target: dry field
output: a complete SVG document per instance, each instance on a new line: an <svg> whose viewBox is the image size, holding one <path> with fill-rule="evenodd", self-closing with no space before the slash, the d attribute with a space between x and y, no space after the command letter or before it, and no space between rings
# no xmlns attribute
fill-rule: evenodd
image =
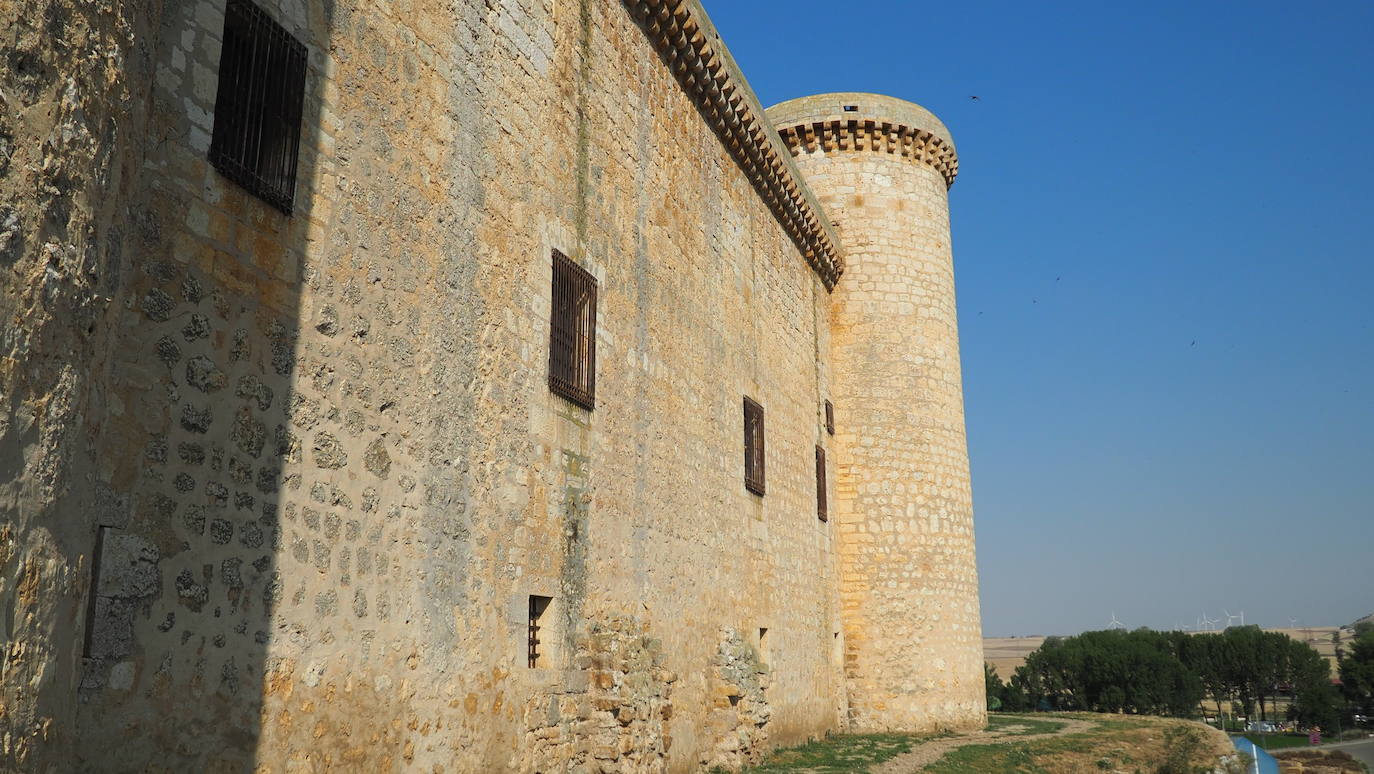
<svg viewBox="0 0 1374 774"><path fill-rule="evenodd" d="M867 735L835 735L799 747L776 751L758 767L746 769L744 774L982 774L1010 772L1038 772L1042 774L1078 774L1101 771L1118 772L1155 771L1168 759L1180 770L1217 770L1218 762L1236 752L1224 734L1199 724L1172 719L1100 714L1071 713L999 714L989 716L989 727L980 731L918 737L895 734Z"/></svg>
<svg viewBox="0 0 1374 774"><path fill-rule="evenodd" d="M1044 642L1045 636L1027 636L1029 637L983 638L985 661L993 666L1004 682L1014 673L1015 669L1023 664L1027 655L1039 647ZM1339 628L1334 626L1314 626L1309 627L1265 629L1270 631L1283 633L1299 641L1306 641L1331 663L1333 677L1337 673L1332 635ZM1348 629L1342 632L1342 641L1348 645L1353 635Z"/></svg>

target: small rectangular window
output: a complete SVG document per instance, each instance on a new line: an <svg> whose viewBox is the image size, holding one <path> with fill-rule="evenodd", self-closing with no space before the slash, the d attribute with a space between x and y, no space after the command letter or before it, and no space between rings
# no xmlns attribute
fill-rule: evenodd
<svg viewBox="0 0 1374 774"><path fill-rule="evenodd" d="M595 368L597 281L593 275L558 250L553 250L549 375L550 390L583 408L593 411L595 404Z"/></svg>
<svg viewBox="0 0 1374 774"><path fill-rule="evenodd" d="M743 401L744 417L745 486L749 491L761 496L765 494L765 438L764 411L762 406L746 396Z"/></svg>
<svg viewBox="0 0 1374 774"><path fill-rule="evenodd" d="M82 657L89 659L92 655L92 650L94 631L96 623L102 561L105 539L111 527L100 525L97 529L91 563L91 575L89 596L87 601L86 622L83 643Z"/></svg>
<svg viewBox="0 0 1374 774"><path fill-rule="evenodd" d="M827 482L825 456L825 450L818 445L815 449L816 479L817 513L820 521L824 522L828 521L827 492Z"/></svg>
<svg viewBox="0 0 1374 774"><path fill-rule="evenodd" d="M829 435L834 435L835 429L833 406L832 402L828 399L824 401L824 411L825 427Z"/></svg>
<svg viewBox="0 0 1374 774"><path fill-rule="evenodd" d="M307 61L306 48L250 0L227 0L213 129L209 157L213 166L234 182L288 215L292 213Z"/></svg>
<svg viewBox="0 0 1374 774"><path fill-rule="evenodd" d="M528 668L537 668L545 666L541 662L542 657L540 634L542 628L541 621L552 601L550 597L531 595L529 599L528 648Z"/></svg>

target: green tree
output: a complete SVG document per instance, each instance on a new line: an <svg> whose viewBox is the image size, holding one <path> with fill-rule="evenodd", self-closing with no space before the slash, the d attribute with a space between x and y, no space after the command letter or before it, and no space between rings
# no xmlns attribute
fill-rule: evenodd
<svg viewBox="0 0 1374 774"><path fill-rule="evenodd" d="M1011 684L1023 691L1031 704L1055 709L1191 716L1203 695L1202 682L1175 654L1175 642L1168 636L1147 629L1132 632L1114 631L1087 632L1075 637L1047 639L1014 674Z"/></svg>
<svg viewBox="0 0 1374 774"><path fill-rule="evenodd" d="M1338 726L1342 699L1331 683L1329 663L1314 649L1305 643L1289 640L1285 676L1292 687L1294 700L1289 709L1289 718L1305 725L1333 729Z"/></svg>
<svg viewBox="0 0 1374 774"><path fill-rule="evenodd" d="M1022 712L1032 709L1032 705L1023 688L1010 678L1005 685L1001 696L1003 710L1010 712Z"/></svg>
<svg viewBox="0 0 1374 774"><path fill-rule="evenodd" d="M984 668L985 676L985 693L988 710L997 710L1002 709L1002 695L1005 689L997 673L996 668L985 662Z"/></svg>
<svg viewBox="0 0 1374 774"><path fill-rule="evenodd" d="M1353 641L1348 656L1340 662L1339 672L1344 692L1349 701L1364 713L1374 712L1374 631L1368 631Z"/></svg>
<svg viewBox="0 0 1374 774"><path fill-rule="evenodd" d="M1336 729L1339 725L1341 695L1329 682L1324 685L1311 686L1297 690L1288 711L1288 718L1306 726L1318 726L1324 729Z"/></svg>

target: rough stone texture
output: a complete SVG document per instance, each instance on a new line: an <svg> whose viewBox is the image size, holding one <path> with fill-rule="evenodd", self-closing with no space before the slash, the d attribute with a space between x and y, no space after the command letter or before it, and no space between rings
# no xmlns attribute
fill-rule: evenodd
<svg viewBox="0 0 1374 774"><path fill-rule="evenodd" d="M583 0L497 0L485 3L266 0L261 7L310 49L294 215L284 216L223 178L208 164L223 21L221 0L87 4L78 0L0 0L0 89L0 316L0 642L0 770L81 771L691 771L710 761L732 766L847 723L836 530L852 522L817 520L813 447L831 445L819 410L825 397L845 406L831 375L832 280L839 264L825 224L768 198L756 162L721 138L723 122L688 94L689 77L622 4ZM589 413L550 393L546 381L553 249L571 256L599 279L597 409ZM767 496L744 490L741 399L748 394L767 410ZM526 666L529 596L551 597L540 668ZM814 200L796 178L789 207ZM895 602L881 612L910 619L911 608ZM90 559L104 534L98 578Z"/></svg>
<svg viewBox="0 0 1374 774"><path fill-rule="evenodd" d="M104 476L91 444L112 413L133 406L109 394L101 383L112 362L111 320L138 308L140 298L127 289L127 255L139 223L125 209L132 179L142 163L140 138L148 128L137 107L146 97L152 71L138 39L151 37L161 10L157 1L121 4L4 0L0 4L0 200L0 510L0 771L73 771L74 709L86 612L94 606L89 577L97 517L115 525L128 518L129 488ZM146 436L123 439L125 459L140 457ZM159 314L160 298L149 301L152 314Z"/></svg>
<svg viewBox="0 0 1374 774"><path fill-rule="evenodd" d="M722 631L719 646L711 665L711 676L713 693L707 729L715 743L713 748L704 750L699 761L702 767L736 770L743 766L759 763L767 749L768 732L767 725L772 716L767 693L770 681L770 667L762 661L760 652L734 629L727 628Z"/></svg>
<svg viewBox="0 0 1374 774"><path fill-rule="evenodd" d="M947 193L950 167L934 164L951 145L945 127L916 105L872 94L842 93L802 98L770 109L782 128L805 127L809 132L786 132L800 168L835 224L846 254L846 270L834 293L831 343L836 432L835 518L838 524L850 724L860 730L980 729L986 717L984 688L977 675L983 664L969 469L964 421ZM915 123L902 133L892 117ZM944 141L927 145L931 135Z"/></svg>
<svg viewBox="0 0 1374 774"><path fill-rule="evenodd" d="M614 618L604 623L595 623L575 638L571 671L561 679L555 678L547 689L538 691L525 703L524 718L526 731L518 770L529 772L577 771L646 774L664 771L665 756L673 741L666 730L673 713L669 695L676 676L662 666L663 655L660 642L643 634L645 627L629 618Z"/></svg>

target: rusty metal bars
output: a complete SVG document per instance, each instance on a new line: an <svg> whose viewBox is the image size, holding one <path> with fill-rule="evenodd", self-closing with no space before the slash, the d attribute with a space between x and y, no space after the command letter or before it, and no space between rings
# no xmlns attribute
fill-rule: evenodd
<svg viewBox="0 0 1374 774"><path fill-rule="evenodd" d="M213 132L208 158L216 169L243 188L288 215L292 214L307 62L307 49L250 0L227 0Z"/></svg>
<svg viewBox="0 0 1374 774"><path fill-rule="evenodd" d="M552 601L549 597L531 595L529 599L528 636L528 644L527 659L529 668L535 668L539 667L540 653L539 647L541 643L539 636L541 629L540 620Z"/></svg>
<svg viewBox="0 0 1374 774"><path fill-rule="evenodd" d="M820 521L828 522L827 477L826 470L825 453L824 449L818 445L815 449L816 479L817 514Z"/></svg>
<svg viewBox="0 0 1374 774"><path fill-rule="evenodd" d="M597 282L594 276L558 250L553 250L553 258L549 366L549 385L551 390L584 409L593 410L595 406L595 369Z"/></svg>
<svg viewBox="0 0 1374 774"><path fill-rule="evenodd" d="M743 400L744 418L744 443L745 485L747 490L761 496L766 493L765 460L765 431L764 410L760 404L745 396Z"/></svg>
<svg viewBox="0 0 1374 774"><path fill-rule="evenodd" d="M563 253L554 250L554 281L548 331L548 388L589 411L596 409L596 277Z"/></svg>

